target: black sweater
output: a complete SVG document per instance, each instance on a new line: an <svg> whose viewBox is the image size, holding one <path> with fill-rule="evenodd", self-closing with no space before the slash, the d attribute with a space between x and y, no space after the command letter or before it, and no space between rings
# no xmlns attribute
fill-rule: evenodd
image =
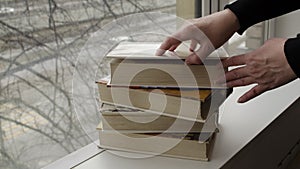
<svg viewBox="0 0 300 169"><path fill-rule="evenodd" d="M239 34L241 34L249 27L253 25L262 21L276 17L290 12L295 10L300 9L300 1L296 0L238 0L233 3L226 6L225 8L229 8L236 15L238 19L240 24L240 28L238 31ZM289 64L299 79L300 77L300 36L288 39L285 43L284 48L285 54ZM300 33L300 26L299 31ZM294 21L299 22L300 21Z"/></svg>

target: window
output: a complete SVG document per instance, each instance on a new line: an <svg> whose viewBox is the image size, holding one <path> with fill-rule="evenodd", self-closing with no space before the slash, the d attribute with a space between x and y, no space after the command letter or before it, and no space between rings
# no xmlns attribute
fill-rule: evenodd
<svg viewBox="0 0 300 169"><path fill-rule="evenodd" d="M16 168L29 169L40 168L90 143L92 140L81 127L72 104L72 76L78 53L91 34L100 29L104 25L114 19L134 13L138 13L146 11L161 11L167 13L175 14L176 0L57 0L38 0L32 1L2 0L0 4L0 125L0 168L12 169Z"/></svg>
<svg viewBox="0 0 300 169"><path fill-rule="evenodd" d="M86 110L86 121L82 122L75 110L73 105L72 88L72 82L78 54L89 38L96 32L115 19L132 14L144 12L161 12L180 16L185 19L208 14L220 10L227 1L223 0L216 1L210 0L114 0L37 0L33 1L25 0L21 1L15 0L2 0L0 4L0 168L13 169L17 168L30 169L40 168L88 144L97 139L95 135L88 133L85 127L89 127L92 131L97 124L97 119L90 118L91 111ZM229 42L229 46L237 46L237 37ZM89 68L89 64L83 64L84 67ZM90 125L84 127L82 123Z"/></svg>

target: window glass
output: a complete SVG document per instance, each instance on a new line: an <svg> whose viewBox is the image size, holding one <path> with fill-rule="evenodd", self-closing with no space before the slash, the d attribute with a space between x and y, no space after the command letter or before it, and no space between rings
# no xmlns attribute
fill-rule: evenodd
<svg viewBox="0 0 300 169"><path fill-rule="evenodd" d="M115 19L126 15L148 11L160 11L175 14L176 0L57 0L1 0L0 5L0 168L7 169L13 169L17 168L28 169L40 168L88 144L92 141L82 129L74 111L71 92L72 84L72 74L78 52L92 33L100 29L104 25Z"/></svg>

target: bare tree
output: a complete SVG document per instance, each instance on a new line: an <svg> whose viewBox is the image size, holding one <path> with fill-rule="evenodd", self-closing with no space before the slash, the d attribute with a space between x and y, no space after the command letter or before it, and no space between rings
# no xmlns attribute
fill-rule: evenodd
<svg viewBox="0 0 300 169"><path fill-rule="evenodd" d="M7 169L17 168L26 169L38 168L91 142L91 140L82 128L77 118L72 105L72 97L71 93L72 77L77 55L89 36L111 20L130 14L146 11L150 11L163 9L174 10L175 0L162 1L156 0L62 0L41 0L29 1L6 0L0 2L0 168ZM105 71L103 66L99 65L100 71Z"/></svg>

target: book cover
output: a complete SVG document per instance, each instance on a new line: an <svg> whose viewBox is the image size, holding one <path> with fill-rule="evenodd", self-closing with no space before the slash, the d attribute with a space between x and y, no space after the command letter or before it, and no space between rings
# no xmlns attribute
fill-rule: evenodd
<svg viewBox="0 0 300 169"><path fill-rule="evenodd" d="M102 130L102 126L101 122L97 128L99 131L99 139L101 148L116 150L157 155L170 157L188 159L195 160L208 161L211 150L212 150L215 137L215 133L202 133L202 135L208 135L208 137L202 137L205 139L201 140L200 133L196 134L185 134L175 133L159 134L161 133L154 134L132 133L122 133L122 134L115 132L106 132ZM170 145L174 145L172 147L168 148Z"/></svg>
<svg viewBox="0 0 300 169"><path fill-rule="evenodd" d="M115 130L119 132L126 133L160 133L164 132L171 133L183 133L188 132L192 133L207 132L213 132L217 131L218 118L218 114L217 112L212 115L204 122L199 122L186 120L178 118L171 117L163 115L160 115L138 110L139 109L133 109L117 106L107 104L103 104L100 110L101 114L101 119L103 127L102 127L104 131L113 131Z"/></svg>
<svg viewBox="0 0 300 169"><path fill-rule="evenodd" d="M163 115L172 117L176 118L180 118L188 120L194 120L200 122L204 122L208 115L218 111L219 107L230 93L233 91L229 89L223 90L210 90L188 89L184 90L174 89L162 89L158 90L154 89L134 88L122 87L113 87L107 86L107 81L104 79L97 82L99 90L100 96L100 101L105 103L117 105L131 108L135 108L156 114L160 114L163 113ZM213 101L210 99L214 98Z"/></svg>
<svg viewBox="0 0 300 169"><path fill-rule="evenodd" d="M184 59L191 53L180 48L173 52L168 52L163 56L156 56L154 55L159 43L153 43L149 42L145 43L139 42L122 42L114 49L106 56L111 59L110 63L111 75L110 85L115 86L138 86L162 88L225 88L227 87L215 82L218 78L222 77L227 70L220 66L220 57L208 57L205 61L205 65L189 65L185 64Z"/></svg>

